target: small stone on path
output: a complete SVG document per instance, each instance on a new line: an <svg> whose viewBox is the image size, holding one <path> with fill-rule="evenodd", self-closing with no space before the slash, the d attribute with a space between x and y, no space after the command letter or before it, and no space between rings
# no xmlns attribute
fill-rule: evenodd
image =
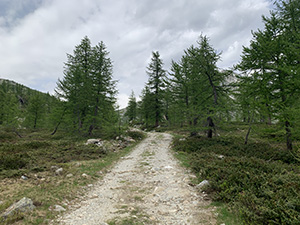
<svg viewBox="0 0 300 225"><path fill-rule="evenodd" d="M65 211L67 210L63 207L59 205L54 205L54 207L53 211L60 212Z"/></svg>

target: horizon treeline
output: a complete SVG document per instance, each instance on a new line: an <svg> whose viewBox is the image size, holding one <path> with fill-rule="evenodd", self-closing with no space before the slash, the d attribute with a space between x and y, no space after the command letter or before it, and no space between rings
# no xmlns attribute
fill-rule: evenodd
<svg viewBox="0 0 300 225"><path fill-rule="evenodd" d="M284 130L287 149L293 149L292 141L300 137L297 127L300 125L300 110L299 106L300 78L300 2L293 0L280 0L275 5L275 9L271 11L269 17L263 16L264 29L252 32L253 37L248 47L243 47L241 61L230 70L225 70L217 67L217 63L221 58L221 53L217 52L209 42L209 37L201 35L198 40L196 46L193 45L186 50L178 62L173 61L169 73L163 66L163 61L160 57L159 52L153 52L151 61L147 69L149 79L141 94L141 101L136 102L134 93L130 96L127 115L133 123L142 124L146 127L169 126L193 126L198 131L205 130L210 139L217 128L231 121L239 121L249 124L249 129L245 140L246 144L253 123L277 124L280 128Z"/></svg>

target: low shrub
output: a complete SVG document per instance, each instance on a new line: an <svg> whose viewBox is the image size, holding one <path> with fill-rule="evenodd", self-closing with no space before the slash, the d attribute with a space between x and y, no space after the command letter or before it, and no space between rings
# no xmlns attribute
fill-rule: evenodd
<svg viewBox="0 0 300 225"><path fill-rule="evenodd" d="M0 171L3 170L8 170L21 169L25 167L29 162L29 159L27 154L9 154L5 153L7 154L0 154Z"/></svg>
<svg viewBox="0 0 300 225"><path fill-rule="evenodd" d="M16 138L16 134L12 132L7 132L3 130L2 129L1 127L0 132L0 140L3 141L8 141L12 140Z"/></svg>
<svg viewBox="0 0 300 225"><path fill-rule="evenodd" d="M191 137L183 140L179 138L175 139L173 143L173 148L177 151L186 152L191 169L196 173L200 182L205 179L210 181L210 185L205 190L212 195L213 200L229 203L238 213L242 215L245 224L299 224L300 218L300 171L299 164L295 158L287 151L283 149L273 148L270 144L264 143L256 143L244 145L242 139L228 137L208 139L201 137L193 138Z"/></svg>
<svg viewBox="0 0 300 225"><path fill-rule="evenodd" d="M31 149L35 149L49 147L51 144L47 142L43 141L29 141L31 142L24 143L23 146L24 148Z"/></svg>
<svg viewBox="0 0 300 225"><path fill-rule="evenodd" d="M127 135L134 139L135 140L143 140L141 139L145 138L145 134L143 132L130 130L128 132L127 130Z"/></svg>

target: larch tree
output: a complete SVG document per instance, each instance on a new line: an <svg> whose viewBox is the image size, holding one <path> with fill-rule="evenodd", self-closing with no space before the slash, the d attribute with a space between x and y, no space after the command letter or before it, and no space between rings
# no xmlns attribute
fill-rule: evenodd
<svg viewBox="0 0 300 225"><path fill-rule="evenodd" d="M130 94L128 105L126 111L125 116L127 116L130 122L134 122L136 120L137 114L137 104L135 95L133 91L132 90L131 96Z"/></svg>
<svg viewBox="0 0 300 225"><path fill-rule="evenodd" d="M34 129L36 129L41 122L42 118L43 120L43 116L45 113L45 107L46 103L40 93L37 93L35 94L29 98L29 103L27 109L26 123L31 127Z"/></svg>
<svg viewBox="0 0 300 225"><path fill-rule="evenodd" d="M148 67L147 68L147 73L149 77L147 85L149 87L149 91L153 94L153 98L154 102L153 105L154 107L152 112L155 114L155 127L159 126L159 123L162 117L163 107L162 102L164 97L163 95L165 87L166 73L164 69L163 68L163 63L160 57L160 55L158 51L154 52L152 52L152 57Z"/></svg>
<svg viewBox="0 0 300 225"><path fill-rule="evenodd" d="M154 111L155 107L155 97L153 93L152 94L148 86L146 86L142 91L141 100L138 111L139 111L141 116L141 120L146 126L147 128L154 120L155 122L155 115Z"/></svg>
<svg viewBox="0 0 300 225"><path fill-rule="evenodd" d="M90 136L97 123L99 125L101 121L100 120L99 115L105 116L105 115L109 110L113 110L113 106L116 101L115 96L117 92L116 89L116 81L113 80L112 66L112 62L108 56L109 52L107 52L105 44L101 41L99 44L92 48L92 73L90 74L91 84L92 82L91 89L90 99L92 108L92 117L89 122L90 124L88 132Z"/></svg>
<svg viewBox="0 0 300 225"><path fill-rule="evenodd" d="M73 113L70 116L73 124L76 129L80 132L83 127L86 117L89 106L90 95L91 85L92 87L91 81L89 77L92 71L91 64L91 43L88 37L86 37L81 41L80 45L75 46L75 50L73 51L73 55L67 53L67 63L65 63L64 76L62 80L58 79L56 91L57 95L68 103L68 109Z"/></svg>
<svg viewBox="0 0 300 225"><path fill-rule="evenodd" d="M214 129L214 125L213 118L219 113L220 115L220 96L224 97L224 84L227 77L227 73L222 72L217 68L216 63L220 58L220 54L217 53L209 43L208 37L201 35L197 43L199 46L192 46L187 49L179 62L173 62L172 65L169 82L170 82L173 96L173 101L179 111L178 114L181 114L181 118L191 124L197 125L199 120L206 116L207 125L209 126L208 133L208 137L212 138L212 129Z"/></svg>
<svg viewBox="0 0 300 225"><path fill-rule="evenodd" d="M299 61L300 45L299 41L300 13L300 5L299 1L291 0L286 1L278 1L276 10L271 12L271 17L263 17L263 21L265 25L264 30L259 30L253 33L253 38L249 47L244 47L241 63L238 66L242 73L240 80L250 88L257 91L252 93L260 104L259 107L269 118L270 123L272 117L280 121L284 126L286 133L286 141L287 149L292 150L292 114L295 103L299 96L299 75L300 67Z"/></svg>
<svg viewBox="0 0 300 225"><path fill-rule="evenodd" d="M101 42L93 48L88 37L84 37L79 45L75 47L73 55L69 54L67 56L68 60L65 64L64 77L62 80L58 80L56 91L57 95L63 100L67 102L66 106L67 110L62 112L67 112L74 126L74 128L81 132L81 130L87 131L88 135L92 135L93 130L97 127L101 127L101 123L105 118L107 122L111 118L110 114L114 111L115 96L116 92L115 86L116 82L112 78L112 64L105 46L103 42Z"/></svg>

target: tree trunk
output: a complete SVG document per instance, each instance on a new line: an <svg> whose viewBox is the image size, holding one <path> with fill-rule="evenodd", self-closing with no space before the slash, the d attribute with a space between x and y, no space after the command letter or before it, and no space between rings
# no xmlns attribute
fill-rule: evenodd
<svg viewBox="0 0 300 225"><path fill-rule="evenodd" d="M59 121L54 130L51 134L52 135L53 135L57 132L58 128L60 125L63 119L66 109L65 107Z"/></svg>
<svg viewBox="0 0 300 225"><path fill-rule="evenodd" d="M36 129L37 119L37 111L35 114L34 123L34 127L32 128Z"/></svg>
<svg viewBox="0 0 300 225"><path fill-rule="evenodd" d="M210 85L213 91L214 100L214 104L217 105L218 103L218 97L216 87L213 82L211 77L210 74L209 75L207 71L206 74L209 80Z"/></svg>
<svg viewBox="0 0 300 225"><path fill-rule="evenodd" d="M158 127L159 125L159 100L160 99L156 98L156 105L155 109L156 107L155 118L155 127Z"/></svg>
<svg viewBox="0 0 300 225"><path fill-rule="evenodd" d="M254 112L256 111L253 110L251 117L251 119L249 115L249 126L248 131L246 135L244 144L246 145L248 143L248 139L250 134L251 128L252 130L252 125L254 118Z"/></svg>
<svg viewBox="0 0 300 225"><path fill-rule="evenodd" d="M194 118L193 121L193 125L196 126L197 126L198 122L198 120L199 116L198 116Z"/></svg>
<svg viewBox="0 0 300 225"><path fill-rule="evenodd" d="M290 126L290 125L289 121L285 121L286 138L287 149L290 150L291 150L293 149L292 142L291 136L292 137Z"/></svg>
<svg viewBox="0 0 300 225"><path fill-rule="evenodd" d="M96 102L95 110L94 113L94 117L92 121L92 123L89 128L88 135L91 136L92 134L93 129L95 128L96 118L98 116L99 106L98 108L99 102L99 97L97 97ZM98 94L99 96L99 92L98 90Z"/></svg>
<svg viewBox="0 0 300 225"><path fill-rule="evenodd" d="M248 131L246 135L244 144L246 145L248 142L248 138L252 127L250 126L249 125Z"/></svg>
<svg viewBox="0 0 300 225"><path fill-rule="evenodd" d="M272 125L272 121L271 112L269 104L266 103L267 110L268 114L267 112L268 115L267 122L268 125Z"/></svg>
<svg viewBox="0 0 300 225"><path fill-rule="evenodd" d="M291 131L290 124L287 117L285 117L285 124L286 136L286 140L287 150L292 150L293 146L292 145L292 138L291 140L292 135ZM285 107L284 110L286 110L286 104L287 96L286 96L284 88L283 83L284 76L280 76L283 74L281 73L280 72L279 76L281 88L280 91L281 91L281 95L282 103L284 106Z"/></svg>
<svg viewBox="0 0 300 225"><path fill-rule="evenodd" d="M213 119L209 116L207 119L209 129L207 135L208 138L212 138L213 130L214 128L215 130L215 126L213 122Z"/></svg>
<svg viewBox="0 0 300 225"><path fill-rule="evenodd" d="M17 129L14 128L14 132L18 135L19 138L23 138L19 132L18 133Z"/></svg>

